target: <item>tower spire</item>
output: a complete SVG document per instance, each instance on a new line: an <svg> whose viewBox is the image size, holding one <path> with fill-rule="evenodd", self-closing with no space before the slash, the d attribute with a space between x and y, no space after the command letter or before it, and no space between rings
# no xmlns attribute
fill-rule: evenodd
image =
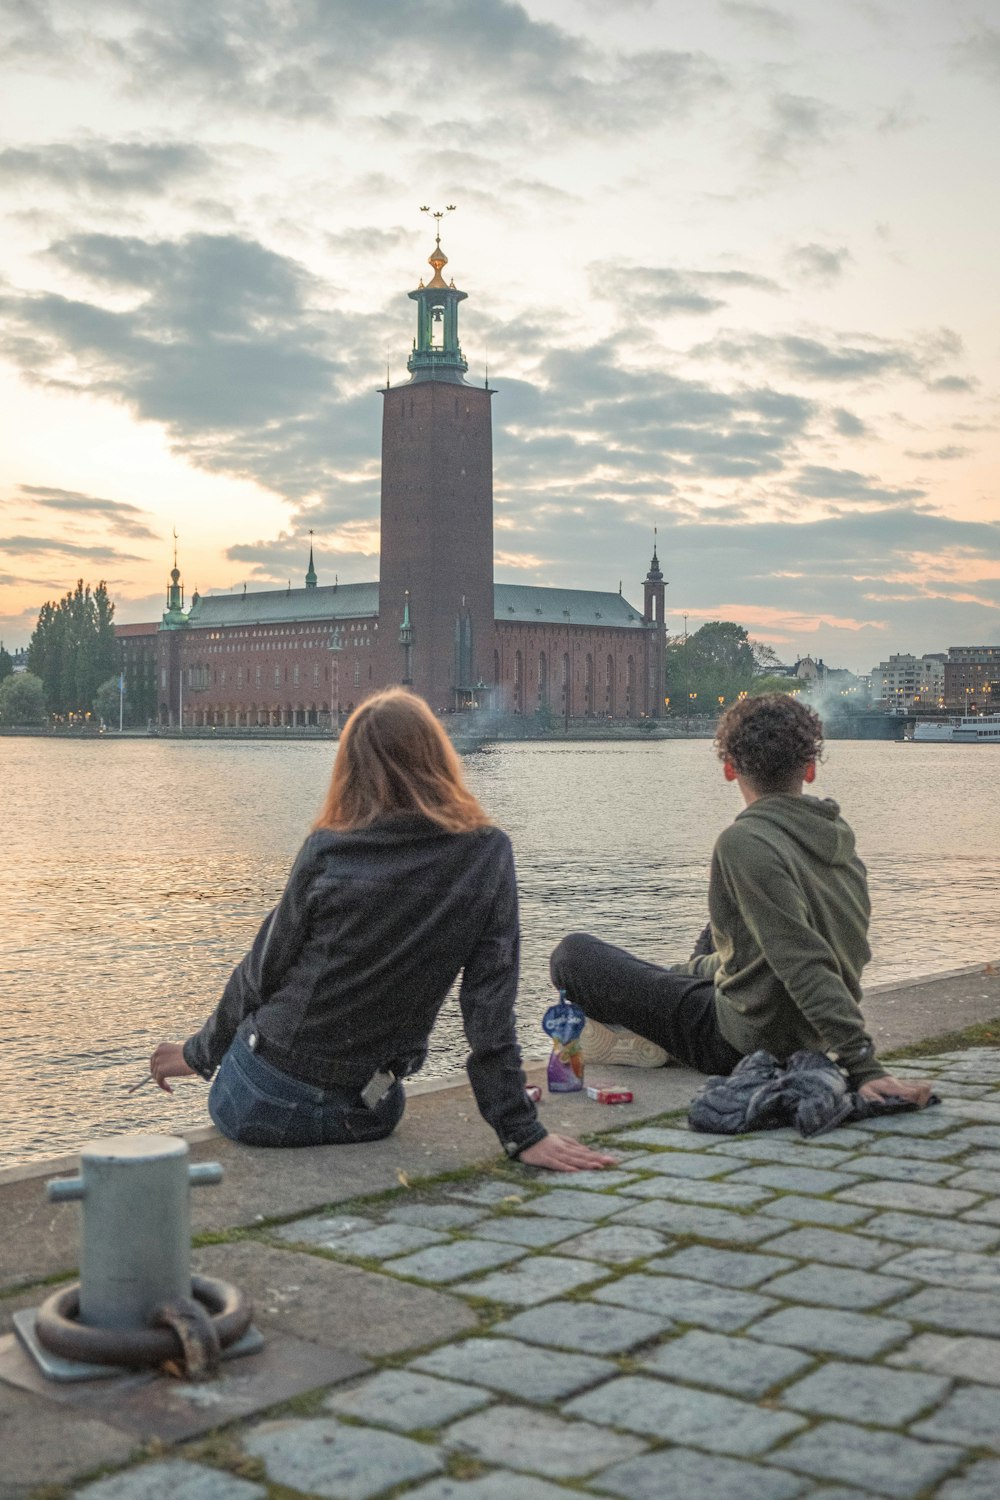
<svg viewBox="0 0 1000 1500"><path fill-rule="evenodd" d="M455 204L449 204L445 209L432 212L428 204L421 206L421 212L431 214L436 224L435 245L428 259L434 274L426 284L421 280L417 289L408 294L418 307L417 334L407 365L413 381L433 380L464 384L464 374L468 367L458 340L458 305L468 295L455 287L454 279L446 282L442 273L449 260L441 246L440 224L444 217L455 210Z"/></svg>
<svg viewBox="0 0 1000 1500"><path fill-rule="evenodd" d="M317 585L317 577L314 566L313 549L313 532L311 528L309 534L310 538L309 561L308 568L305 578L305 587L308 589L314 589Z"/></svg>

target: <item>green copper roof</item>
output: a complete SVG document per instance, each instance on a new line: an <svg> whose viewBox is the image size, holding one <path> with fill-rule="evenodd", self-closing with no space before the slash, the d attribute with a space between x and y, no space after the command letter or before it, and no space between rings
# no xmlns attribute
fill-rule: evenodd
<svg viewBox="0 0 1000 1500"><path fill-rule="evenodd" d="M516 584L496 584L494 590L496 623L533 623L606 627L610 626L642 629L642 612L619 594L577 589L551 588Z"/></svg>
<svg viewBox="0 0 1000 1500"><path fill-rule="evenodd" d="M257 591L201 596L193 603L185 623L189 629L221 628L250 625L369 618L379 614L379 585L373 582L303 588ZM618 593L542 587L517 584L496 584L494 591L495 617L498 623L551 624L642 629L642 611Z"/></svg>
<svg viewBox="0 0 1000 1500"><path fill-rule="evenodd" d="M303 588L202 596L191 608L188 618L189 628L219 628L236 626L320 620L368 618L378 614L378 583L372 582Z"/></svg>

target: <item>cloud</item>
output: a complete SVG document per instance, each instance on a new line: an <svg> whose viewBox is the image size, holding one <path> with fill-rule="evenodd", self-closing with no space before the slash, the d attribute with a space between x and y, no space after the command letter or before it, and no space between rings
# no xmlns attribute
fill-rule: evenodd
<svg viewBox="0 0 1000 1500"><path fill-rule="evenodd" d="M855 414L844 408L838 407L833 409L833 418L835 429L843 437L864 437L868 435L869 430L864 422Z"/></svg>
<svg viewBox="0 0 1000 1500"><path fill-rule="evenodd" d="M0 183L24 184L33 188L46 185L75 194L82 190L104 197L162 194L177 181L197 177L208 169L211 157L198 146L180 142L114 141L95 137L89 140L10 147L0 151Z"/></svg>
<svg viewBox="0 0 1000 1500"><path fill-rule="evenodd" d="M70 542L64 539L52 540L22 535L0 536L0 555L38 557L50 554L102 563L107 562L138 562L144 560L136 555L123 552L109 545L84 545Z"/></svg>
<svg viewBox="0 0 1000 1500"><path fill-rule="evenodd" d="M778 41L792 38L798 29L798 23L794 17L770 5L754 3L749 0L719 0L719 9L724 15L769 39Z"/></svg>
<svg viewBox="0 0 1000 1500"><path fill-rule="evenodd" d="M836 138L846 121L845 113L821 99L805 95L782 92L772 97L769 102L767 123L756 135L753 142L760 164L772 170L787 169L796 165L819 148L831 144Z"/></svg>
<svg viewBox="0 0 1000 1500"><path fill-rule="evenodd" d="M695 356L713 356L737 365L760 364L800 380L866 385L900 377L918 381L934 392L966 391L973 383L964 377L935 375L935 368L958 357L963 351L962 341L954 331L946 328L915 336L908 341L885 339L872 334L832 333L822 337L806 334L721 333L716 339L691 351Z"/></svg>
<svg viewBox="0 0 1000 1500"><path fill-rule="evenodd" d="M844 246L833 249L814 243L808 243L791 250L786 257L786 263L790 271L808 284L825 287L833 284L842 276L845 266L851 259L850 251Z"/></svg>
<svg viewBox="0 0 1000 1500"><path fill-rule="evenodd" d="M594 295L640 309L645 317L660 317L704 315L725 307L731 294L743 290L778 293L782 288L769 278L742 270L703 271L665 267L617 266L609 269L601 263L590 267L589 278Z"/></svg>
<svg viewBox="0 0 1000 1500"><path fill-rule="evenodd" d="M254 116L273 115L334 123L353 110L372 111L383 124L415 117L436 125L447 118L442 111L442 79L454 117L447 136L461 142L465 126L481 136L484 126L513 138L529 129L537 146L544 136L571 132L591 136L637 129L662 118L681 116L725 86L719 67L705 55L659 48L628 52L598 49L581 34L535 17L513 0L393 0L327 0L288 5L282 0L213 0L173 0L167 8L150 0L106 0L88 10L86 30L69 0L50 0L44 21L18 6L10 47L52 68L83 58L117 75L125 89L205 100Z"/></svg>
<svg viewBox="0 0 1000 1500"><path fill-rule="evenodd" d="M903 506L911 502L925 498L926 490L880 485L873 477L848 469L835 469L818 465L804 465L795 478L794 489L797 494L817 499L846 500L855 505L865 505L879 508Z"/></svg>
<svg viewBox="0 0 1000 1500"><path fill-rule="evenodd" d="M936 449L918 451L914 450L906 450L906 456L919 460L938 461L948 461L960 459L969 455L973 450L967 447L956 445L947 445Z"/></svg>
<svg viewBox="0 0 1000 1500"><path fill-rule="evenodd" d="M135 505L57 488L32 485L19 485L17 491L32 503L44 508L111 522L112 528L117 534L138 539L155 539L158 535L145 522L137 519L146 513Z"/></svg>
<svg viewBox="0 0 1000 1500"><path fill-rule="evenodd" d="M976 74L992 84L1000 85L1000 28L981 22L968 36L955 45L953 55L959 66Z"/></svg>
<svg viewBox="0 0 1000 1500"><path fill-rule="evenodd" d="M331 476L346 447L349 464L360 451L351 384L362 372L373 384L369 350L385 347L381 336L366 340L365 329L384 327L379 317L323 309L320 287L298 263L242 236L194 234L172 241L82 233L57 242L49 251L56 264L92 281L115 305L47 292L0 296L8 327L4 350L34 384L117 400L142 419L163 423L175 447L204 467L253 477L285 494L309 493ZM366 424L367 455L376 451ZM377 405L366 391L365 406Z"/></svg>

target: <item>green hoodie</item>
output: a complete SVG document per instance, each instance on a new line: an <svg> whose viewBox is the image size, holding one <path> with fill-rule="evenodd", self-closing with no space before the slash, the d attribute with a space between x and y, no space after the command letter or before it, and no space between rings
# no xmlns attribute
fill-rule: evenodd
<svg viewBox="0 0 1000 1500"><path fill-rule="evenodd" d="M751 803L720 836L713 852L708 905L717 952L684 968L715 979L718 1023L723 1036L744 1055L763 1048L784 1059L799 1048L835 1054L854 1087L886 1073L878 1063L860 1011L862 969L871 956L867 936L870 908L865 868L855 853L855 838L834 801L800 795L768 794Z"/></svg>

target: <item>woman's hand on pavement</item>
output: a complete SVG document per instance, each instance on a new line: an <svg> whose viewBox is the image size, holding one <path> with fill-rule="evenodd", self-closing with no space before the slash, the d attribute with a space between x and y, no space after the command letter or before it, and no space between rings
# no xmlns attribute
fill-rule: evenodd
<svg viewBox="0 0 1000 1500"><path fill-rule="evenodd" d="M868 1081L857 1090L861 1098L872 1100L899 1098L921 1107L927 1104L932 1091L932 1084L926 1080L904 1080L888 1075Z"/></svg>
<svg viewBox="0 0 1000 1500"><path fill-rule="evenodd" d="M520 1152L518 1160L530 1166L565 1172L600 1169L617 1165L617 1157L596 1151L572 1139L555 1134L549 1134L540 1141Z"/></svg>
<svg viewBox="0 0 1000 1500"><path fill-rule="evenodd" d="M171 1077L190 1076L196 1071L188 1065L184 1058L182 1044L165 1042L158 1045L150 1058L150 1072L157 1085L168 1094L174 1091L166 1080Z"/></svg>

